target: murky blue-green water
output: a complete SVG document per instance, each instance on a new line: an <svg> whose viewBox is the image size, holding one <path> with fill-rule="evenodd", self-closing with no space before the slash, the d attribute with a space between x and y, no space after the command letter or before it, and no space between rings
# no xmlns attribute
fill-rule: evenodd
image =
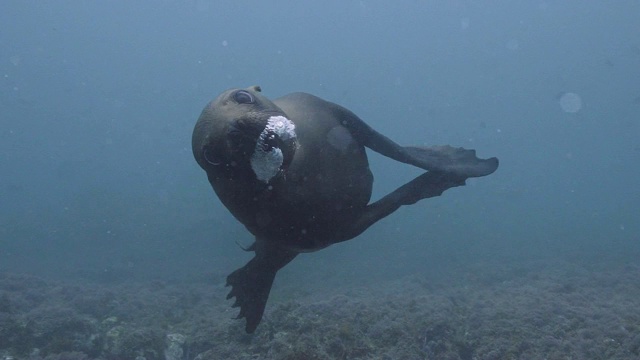
<svg viewBox="0 0 640 360"><path fill-rule="evenodd" d="M200 278L232 271L249 258L235 243L249 244L253 239L219 202L191 153L191 130L203 106L224 89L258 84L270 99L295 91L308 92L345 106L382 133L402 144L448 144L476 149L480 157L498 156L501 163L496 173L394 213L352 241L299 257L279 274L274 289L301 287L313 292L319 282L338 285L372 283L422 273L446 273L460 265L559 260L579 264L621 265L638 261L640 253L640 7L639 1L404 1L393 3L382 1L165 1L3 1L0 7L0 272L33 274L44 278L81 279L107 283L132 280ZM371 167L375 177L374 194L377 199L420 172L370 152Z"/></svg>

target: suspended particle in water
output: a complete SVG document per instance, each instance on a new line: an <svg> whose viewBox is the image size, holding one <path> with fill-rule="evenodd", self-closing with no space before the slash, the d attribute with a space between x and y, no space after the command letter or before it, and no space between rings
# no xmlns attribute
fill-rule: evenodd
<svg viewBox="0 0 640 360"><path fill-rule="evenodd" d="M197 1L196 2L196 8L198 12L206 12L210 9L210 5L207 1L203 0L199 0Z"/></svg>
<svg viewBox="0 0 640 360"><path fill-rule="evenodd" d="M222 42L222 46L225 47L229 46L228 45L228 44L227 40L223 40Z"/></svg>
<svg viewBox="0 0 640 360"><path fill-rule="evenodd" d="M575 93L568 92L563 94L560 98L559 102L562 110L568 113L575 113L582 109L582 100L579 95Z"/></svg>
<svg viewBox="0 0 640 360"><path fill-rule="evenodd" d="M21 60L20 56L16 55L12 56L11 56L9 60L15 66L19 66L21 62Z"/></svg>
<svg viewBox="0 0 640 360"><path fill-rule="evenodd" d="M465 17L461 19L461 24L460 22L461 27L461 30L465 30L469 28L470 24L470 22L469 18Z"/></svg>

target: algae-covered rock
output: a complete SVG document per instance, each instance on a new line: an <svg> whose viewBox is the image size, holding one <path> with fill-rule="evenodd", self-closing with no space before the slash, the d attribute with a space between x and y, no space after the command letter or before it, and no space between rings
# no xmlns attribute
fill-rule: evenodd
<svg viewBox="0 0 640 360"><path fill-rule="evenodd" d="M148 360L156 360L163 359L164 347L164 337L160 329L154 328L140 328L123 325L118 325L108 331L106 335L104 354L108 359L134 359L141 356Z"/></svg>
<svg viewBox="0 0 640 360"><path fill-rule="evenodd" d="M182 360L184 355L183 346L187 338L183 335L177 333L167 334L167 346L164 352L165 360Z"/></svg>

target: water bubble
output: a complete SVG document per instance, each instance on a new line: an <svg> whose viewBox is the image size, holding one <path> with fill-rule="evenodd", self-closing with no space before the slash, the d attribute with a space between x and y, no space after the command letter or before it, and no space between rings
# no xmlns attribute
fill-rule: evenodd
<svg viewBox="0 0 640 360"><path fill-rule="evenodd" d="M582 100L579 95L575 93L567 92L562 95L559 100L562 110L568 113L575 113L579 111L582 107Z"/></svg>
<svg viewBox="0 0 640 360"><path fill-rule="evenodd" d="M228 45L228 41L227 40L223 40L222 42L222 46L225 47L229 46Z"/></svg>
<svg viewBox="0 0 640 360"><path fill-rule="evenodd" d="M355 142L349 131L345 127L341 126L336 126L327 133L327 140L331 146L340 151L344 153L348 150L349 146Z"/></svg>
<svg viewBox="0 0 640 360"><path fill-rule="evenodd" d="M519 49L519 44L518 40L514 39L510 39L506 44L507 49L514 51Z"/></svg>

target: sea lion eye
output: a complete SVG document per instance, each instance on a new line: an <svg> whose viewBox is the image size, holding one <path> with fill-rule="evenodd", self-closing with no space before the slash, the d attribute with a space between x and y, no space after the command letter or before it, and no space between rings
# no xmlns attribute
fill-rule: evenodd
<svg viewBox="0 0 640 360"><path fill-rule="evenodd" d="M251 104L255 101L254 100L253 96L248 92L244 90L238 90L234 95L234 99L237 103L242 104Z"/></svg>

